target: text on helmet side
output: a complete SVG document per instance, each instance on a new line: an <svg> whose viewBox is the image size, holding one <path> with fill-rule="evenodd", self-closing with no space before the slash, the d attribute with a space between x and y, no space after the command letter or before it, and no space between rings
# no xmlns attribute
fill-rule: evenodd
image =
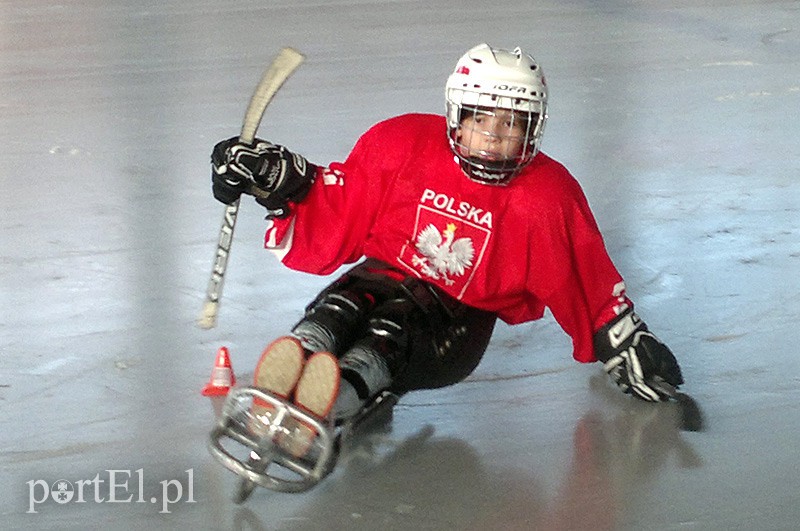
<svg viewBox="0 0 800 531"><path fill-rule="evenodd" d="M494 89L512 92L515 92L523 94L527 92L527 87L505 84L495 84L493 87Z"/></svg>

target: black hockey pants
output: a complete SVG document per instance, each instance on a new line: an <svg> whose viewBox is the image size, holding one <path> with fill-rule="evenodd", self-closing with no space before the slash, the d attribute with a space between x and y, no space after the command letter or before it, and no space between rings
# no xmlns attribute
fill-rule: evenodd
<svg viewBox="0 0 800 531"><path fill-rule="evenodd" d="M295 326L295 331L311 327L322 330L327 339L321 342L339 358L355 345L369 349L379 355L386 362L391 379L390 390L401 393L416 389L432 389L457 383L467 377L479 363L489 342L496 320L495 314L467 306L429 284L375 259L368 259L353 268L322 291L306 309L305 317ZM349 377L343 370L343 377Z"/></svg>

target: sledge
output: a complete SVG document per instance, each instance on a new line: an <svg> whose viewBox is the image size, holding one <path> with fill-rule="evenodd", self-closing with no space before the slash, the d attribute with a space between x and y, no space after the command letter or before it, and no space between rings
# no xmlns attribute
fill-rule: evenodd
<svg viewBox="0 0 800 531"><path fill-rule="evenodd" d="M247 500L257 486L284 493L304 492L314 487L334 470L344 444L354 438L383 413L390 414L400 397L389 391L383 391L366 404L357 414L341 423L324 422L310 415L285 399L253 386L232 388L224 404L220 415L210 434L208 445L210 452L224 466L241 477L233 500L239 504ZM292 436L299 422L311 427L316 433L303 455L295 455L281 442ZM268 404L272 411L271 418L254 414L254 403Z"/></svg>

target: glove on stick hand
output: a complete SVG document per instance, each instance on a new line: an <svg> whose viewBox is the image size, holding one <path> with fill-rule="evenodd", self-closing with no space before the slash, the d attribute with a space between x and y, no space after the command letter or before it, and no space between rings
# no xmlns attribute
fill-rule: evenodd
<svg viewBox="0 0 800 531"><path fill-rule="evenodd" d="M284 147L256 139L252 145L241 143L237 136L216 144L212 152L212 188L215 198L229 205L254 185L271 194L269 198L258 198L257 201L269 209L275 209L289 201L299 201L304 198L313 181L316 171L316 166L310 163L303 157L291 152Z"/></svg>

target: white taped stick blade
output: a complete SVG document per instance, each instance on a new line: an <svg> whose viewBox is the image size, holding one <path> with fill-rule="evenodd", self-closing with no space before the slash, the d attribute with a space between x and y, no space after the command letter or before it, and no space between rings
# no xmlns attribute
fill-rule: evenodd
<svg viewBox="0 0 800 531"><path fill-rule="evenodd" d="M273 62L264 74L251 99L246 112L240 136L242 142L249 143L253 141L264 112L269 103L279 88L304 61L305 56L290 47L286 47L281 49Z"/></svg>
<svg viewBox="0 0 800 531"><path fill-rule="evenodd" d="M202 313L198 320L199 327L203 329L210 329L215 327L217 323L217 317L219 309L219 301L209 301L204 304Z"/></svg>

